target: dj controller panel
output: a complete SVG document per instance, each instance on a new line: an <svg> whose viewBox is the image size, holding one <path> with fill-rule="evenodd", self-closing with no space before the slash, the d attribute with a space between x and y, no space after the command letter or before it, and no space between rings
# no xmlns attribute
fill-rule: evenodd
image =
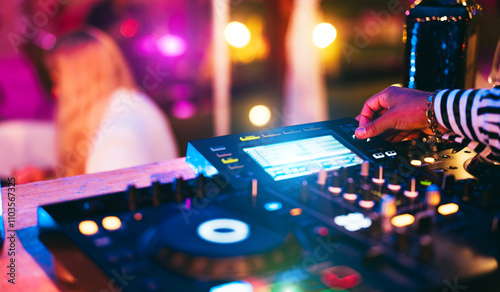
<svg viewBox="0 0 500 292"><path fill-rule="evenodd" d="M500 235L498 225L500 214L499 180L495 180L496 166L486 166L476 163L475 153L455 144L432 145L421 140L392 144L378 138L358 141L353 134L357 122L353 119L342 119L236 135L218 137L189 142L185 160L197 174L196 178L186 180L180 177L172 182L154 180L150 186L141 188L130 185L125 191L38 207L38 220L41 241L50 250L59 269L65 271L68 291L201 291L211 292L246 291L348 291L355 292L394 291L420 292L445 291L500 291L498 267ZM474 165L475 169L466 170L466 165Z"/></svg>

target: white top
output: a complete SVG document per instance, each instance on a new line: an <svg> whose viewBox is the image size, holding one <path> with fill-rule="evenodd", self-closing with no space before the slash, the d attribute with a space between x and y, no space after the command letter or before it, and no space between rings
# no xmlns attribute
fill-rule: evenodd
<svg viewBox="0 0 500 292"><path fill-rule="evenodd" d="M12 176L15 170L21 170L29 166L44 169L52 168L57 163L55 142L56 132L56 128L54 123L46 121L24 120L14 120L0 123L0 177L5 178Z"/></svg>
<svg viewBox="0 0 500 292"><path fill-rule="evenodd" d="M158 106L147 96L141 92L124 89L118 89L112 95L109 106L98 130L87 160L85 173L92 173L113 170L168 160L178 156L178 151L174 135L164 114Z"/></svg>

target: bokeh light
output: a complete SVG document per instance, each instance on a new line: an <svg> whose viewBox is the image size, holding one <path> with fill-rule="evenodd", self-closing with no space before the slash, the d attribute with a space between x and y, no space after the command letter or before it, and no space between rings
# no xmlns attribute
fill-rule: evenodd
<svg viewBox="0 0 500 292"><path fill-rule="evenodd" d="M315 26L312 39L313 39L313 43L319 48L325 48L332 44L336 38L337 34L337 32L334 26L328 23L322 23Z"/></svg>
<svg viewBox="0 0 500 292"><path fill-rule="evenodd" d="M120 27L120 32L123 36L128 38L132 37L136 35L139 29L139 25L137 20L133 19L125 19L127 20L123 21Z"/></svg>
<svg viewBox="0 0 500 292"><path fill-rule="evenodd" d="M243 24L239 22L232 22L228 24L227 25L224 32L224 34L227 42L231 45L235 47L240 48L245 47L250 41L251 35L249 29Z"/></svg>
<svg viewBox="0 0 500 292"><path fill-rule="evenodd" d="M87 235L92 235L98 232L98 226L94 221L90 220L86 220L79 223L79 230L82 234Z"/></svg>
<svg viewBox="0 0 500 292"><path fill-rule="evenodd" d="M256 126L263 126L267 124L270 121L271 117L271 112L268 107L267 107L263 105L259 105L252 107L249 113L249 118L252 124Z"/></svg>
<svg viewBox="0 0 500 292"><path fill-rule="evenodd" d="M179 56L185 53L187 49L187 45L186 41L182 38L178 36L167 34L159 39L157 42L158 49L165 55L168 56Z"/></svg>
<svg viewBox="0 0 500 292"><path fill-rule="evenodd" d="M186 119L190 118L194 116L197 110L196 106L193 102L185 100L182 100L175 103L172 108L172 113L176 118L181 119Z"/></svg>
<svg viewBox="0 0 500 292"><path fill-rule="evenodd" d="M47 51L52 49L55 45L57 41L57 40L56 36L50 33L48 33L43 37L42 44L42 48Z"/></svg>
<svg viewBox="0 0 500 292"><path fill-rule="evenodd" d="M121 225L121 221L118 217L114 216L108 216L104 218L103 217L102 223L103 227L108 230L112 231L120 228L122 224Z"/></svg>

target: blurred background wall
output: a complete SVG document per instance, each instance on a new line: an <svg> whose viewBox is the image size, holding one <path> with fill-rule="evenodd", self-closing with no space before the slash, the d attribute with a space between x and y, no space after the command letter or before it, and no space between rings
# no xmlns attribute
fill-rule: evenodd
<svg viewBox="0 0 500 292"><path fill-rule="evenodd" d="M50 93L51 83L43 64L43 53L54 45L59 35L83 24L92 24L106 31L119 43L132 67L138 85L158 103L168 116L177 138L180 151L184 153L188 141L213 136L215 132L213 122L213 79L220 77L213 63L213 38L212 19L222 12L227 13L229 22L238 22L225 28L230 68L230 132L234 133L281 126L292 121L284 105L288 95L300 100L299 108L314 103L320 108L317 119L334 119L357 115L364 101L373 94L393 84L401 83L402 77L404 46L402 40L405 12L413 2L409 0L375 0L353 1L327 0L316 1L286 0L213 0L147 0L1 0L0 8L0 119L5 120L22 118L51 120L53 103ZM500 4L495 0L476 0L484 7L479 42L478 67L478 83L484 82L489 73L492 56L500 33ZM315 95L324 95L325 103L313 101ZM300 2L302 11L309 9L308 15L296 14ZM297 20L299 29L291 36L291 29ZM264 105L253 110L253 123L249 116L253 106ZM292 53L298 45L301 51ZM296 43L286 41L293 37Z"/></svg>

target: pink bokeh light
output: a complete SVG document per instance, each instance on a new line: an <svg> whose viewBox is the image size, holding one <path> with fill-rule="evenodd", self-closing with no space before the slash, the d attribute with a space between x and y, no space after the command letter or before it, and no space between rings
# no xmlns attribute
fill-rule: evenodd
<svg viewBox="0 0 500 292"><path fill-rule="evenodd" d="M127 19L121 24L120 29L120 31L123 36L128 38L132 37L136 35L139 29L139 25L138 20L134 19Z"/></svg>
<svg viewBox="0 0 500 292"><path fill-rule="evenodd" d="M178 36L168 34L158 39L157 44L158 48L160 52L167 56L179 56L185 53L187 49L187 45L186 41L182 38Z"/></svg>
<svg viewBox="0 0 500 292"><path fill-rule="evenodd" d="M196 105L189 101L183 100L175 103L172 108L172 113L176 118L181 119L186 119L190 118L194 116L197 110Z"/></svg>

